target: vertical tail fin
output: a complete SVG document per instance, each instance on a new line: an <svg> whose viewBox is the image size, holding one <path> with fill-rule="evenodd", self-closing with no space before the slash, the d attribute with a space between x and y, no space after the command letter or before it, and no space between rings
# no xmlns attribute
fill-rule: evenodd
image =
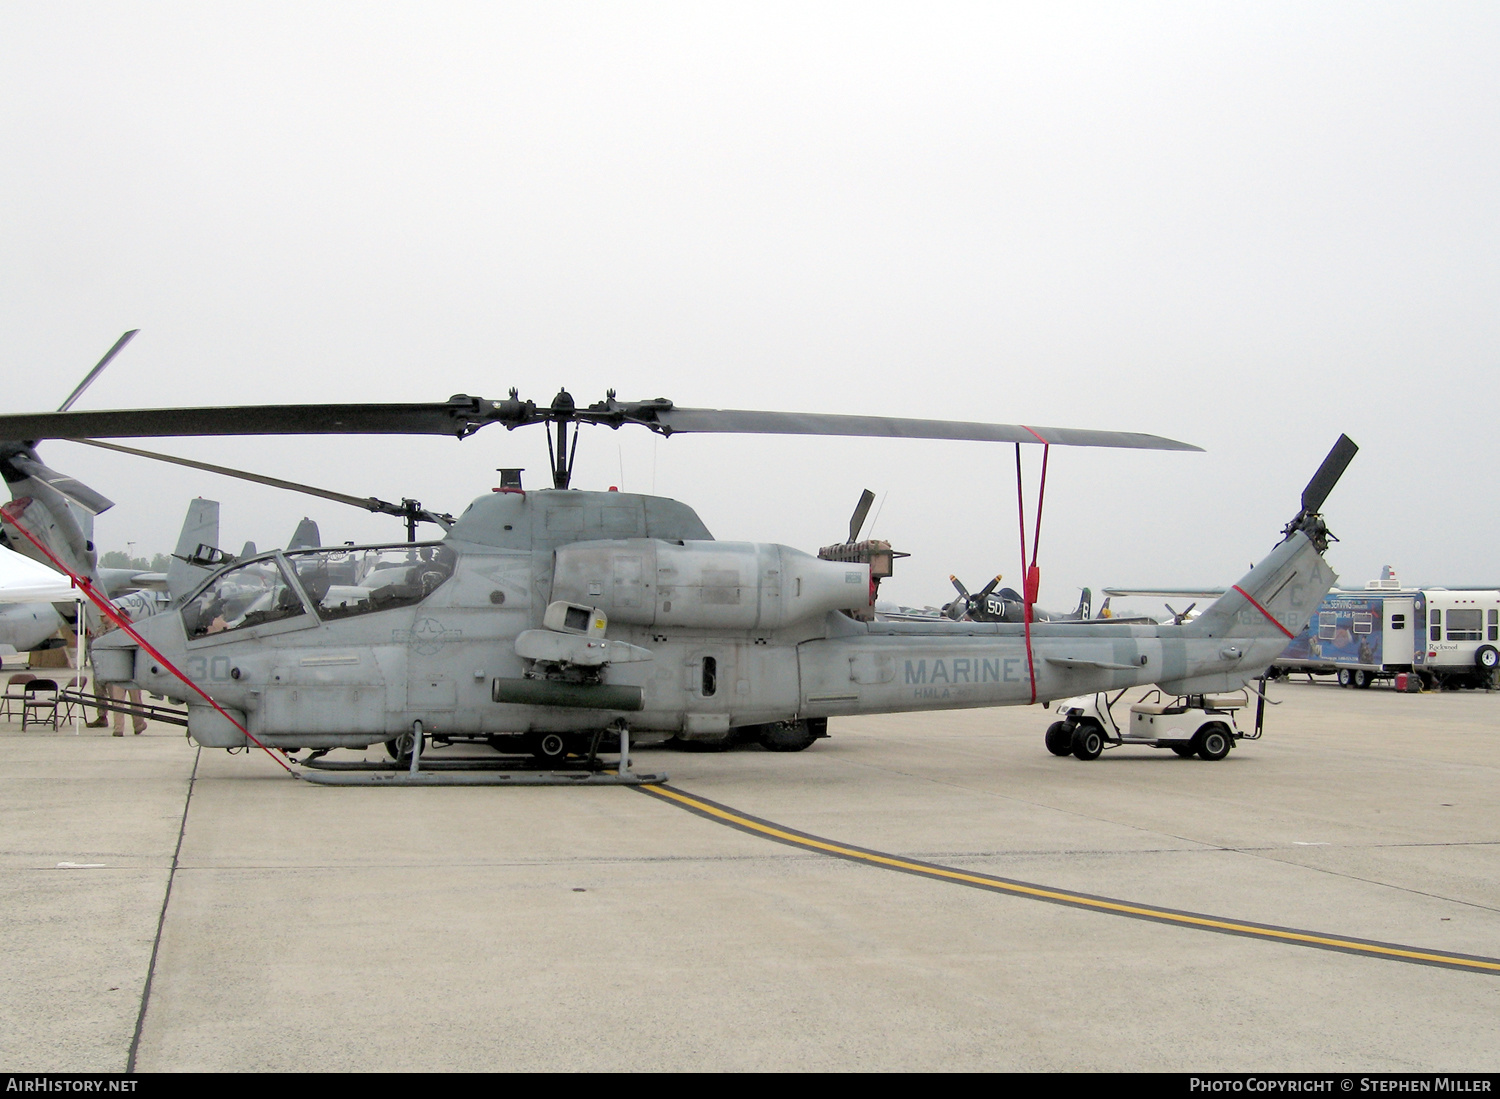
<svg viewBox="0 0 1500 1099"><path fill-rule="evenodd" d="M216 548L219 540L219 502L197 497L190 503L175 551L169 564L167 574L167 588L173 599L179 599L190 593L209 573L210 569L193 562L200 558L200 547Z"/></svg>
<svg viewBox="0 0 1500 1099"><path fill-rule="evenodd" d="M1206 629L1210 636L1262 637L1283 636L1289 641L1307 624L1325 594L1337 580L1337 576L1324 560L1313 539L1303 532L1295 532L1211 605L1193 622L1194 626Z"/></svg>
<svg viewBox="0 0 1500 1099"><path fill-rule="evenodd" d="M317 523L312 519L305 517L297 527L291 539L286 548L289 550L320 547L322 543L320 531Z"/></svg>

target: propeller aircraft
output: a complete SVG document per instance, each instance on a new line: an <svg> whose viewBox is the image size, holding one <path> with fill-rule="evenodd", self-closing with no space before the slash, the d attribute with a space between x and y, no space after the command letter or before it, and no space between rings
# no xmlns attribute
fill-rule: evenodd
<svg viewBox="0 0 1500 1099"><path fill-rule="evenodd" d="M950 575L949 579L959 596L943 608L943 615L954 621L966 620L981 622L1024 622L1027 612L1024 596L1008 587L996 589L1003 577L998 575L977 592L971 593L957 576ZM1077 608L1067 613L1047 612L1033 606L1030 611L1032 621L1084 621L1090 619L1092 594L1089 588L1082 588Z"/></svg>
<svg viewBox="0 0 1500 1099"><path fill-rule="evenodd" d="M1147 625L1101 621L891 621L874 615L876 585L895 557L887 542L856 542L868 502L856 514L848 541L813 555L779 544L716 541L690 506L662 497L569 488L579 428L639 426L657 433L719 432L987 440L1017 444L1030 444L1197 450L1185 443L1133 433L875 417L677 407L671 400L604 401L580 408L565 390L546 406L521 399L514 389L505 401L458 395L443 403L302 405L48 413L0 416L0 438L49 439L292 434L439 434L464 439L487 426L546 426L552 488L525 490L514 473L452 520L405 500L408 542L266 552L226 566L168 611L97 640L94 663L101 678L187 702L190 733L201 745L233 749L253 742L284 750L406 745L419 757L424 739L521 738L544 759L579 752L610 730L714 741L734 730L775 751L799 751L825 735L829 718L849 715L1024 704L1153 682L1182 695L1237 688L1261 673L1306 621L1336 577L1323 559L1330 537L1319 508L1357 448L1343 436L1302 495L1302 506L1271 553L1190 624ZM411 540L419 520L445 528L437 540ZM173 664L205 693L200 699L172 675Z"/></svg>

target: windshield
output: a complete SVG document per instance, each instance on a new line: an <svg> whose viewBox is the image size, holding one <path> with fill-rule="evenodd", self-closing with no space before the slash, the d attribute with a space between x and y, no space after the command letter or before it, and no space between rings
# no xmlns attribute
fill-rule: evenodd
<svg viewBox="0 0 1500 1099"><path fill-rule="evenodd" d="M274 558L261 558L227 570L216 577L182 607L182 620L189 640L291 618L305 614L306 609Z"/></svg>
<svg viewBox="0 0 1500 1099"><path fill-rule="evenodd" d="M369 548L349 548L297 551L285 555L321 619L329 620L412 605L423 600L452 576L457 555L446 543L404 544Z"/></svg>

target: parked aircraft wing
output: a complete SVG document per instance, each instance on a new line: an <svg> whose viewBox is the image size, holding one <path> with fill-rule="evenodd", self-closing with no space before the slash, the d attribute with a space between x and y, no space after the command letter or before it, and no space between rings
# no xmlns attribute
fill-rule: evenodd
<svg viewBox="0 0 1500 1099"><path fill-rule="evenodd" d="M1115 588L1103 588L1104 595L1115 597L1140 597L1170 599L1213 599L1223 595L1227 589L1221 588Z"/></svg>

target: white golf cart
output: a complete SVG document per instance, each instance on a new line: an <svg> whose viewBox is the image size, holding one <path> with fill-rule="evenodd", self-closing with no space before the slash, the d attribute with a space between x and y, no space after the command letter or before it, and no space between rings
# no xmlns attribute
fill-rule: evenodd
<svg viewBox="0 0 1500 1099"><path fill-rule="evenodd" d="M1226 695L1198 695L1166 697L1158 687L1130 706L1129 729L1122 730L1111 712L1126 692L1122 690L1110 697L1105 692L1066 699L1055 708L1061 719L1050 726L1044 736L1048 750L1059 757L1071 754L1081 760L1095 760L1105 748L1129 745L1169 749L1184 759L1194 755L1209 761L1223 760L1238 739L1259 739L1263 726L1265 694L1259 692L1254 729L1248 733L1238 728L1235 712L1249 705L1249 690Z"/></svg>

